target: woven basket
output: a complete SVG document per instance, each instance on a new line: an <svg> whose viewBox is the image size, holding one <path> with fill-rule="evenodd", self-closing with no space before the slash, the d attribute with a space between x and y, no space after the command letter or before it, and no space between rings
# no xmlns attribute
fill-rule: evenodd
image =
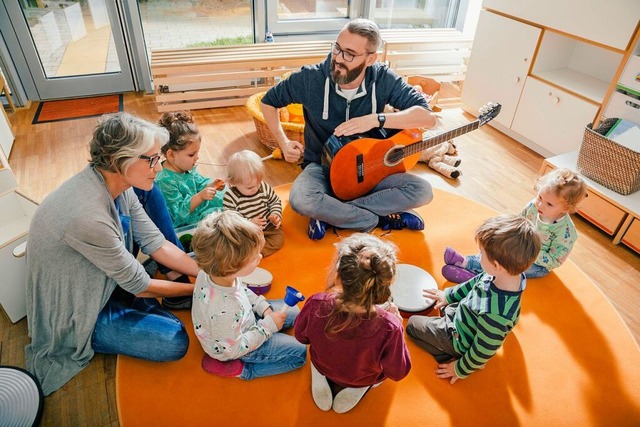
<svg viewBox="0 0 640 427"><path fill-rule="evenodd" d="M265 92L261 92L253 95L246 101L246 106L253 118L260 142L272 150L278 147L276 140L266 124L265 120L260 108L260 104ZM281 122L283 129L288 139L302 143L304 146L304 124L287 122Z"/></svg>
<svg viewBox="0 0 640 427"><path fill-rule="evenodd" d="M593 131L592 124L587 125L579 152L577 163L577 168L580 173L594 181L622 195L628 195L640 189L640 154L609 139L604 136L612 127L618 119L611 118L603 121L597 129Z"/></svg>

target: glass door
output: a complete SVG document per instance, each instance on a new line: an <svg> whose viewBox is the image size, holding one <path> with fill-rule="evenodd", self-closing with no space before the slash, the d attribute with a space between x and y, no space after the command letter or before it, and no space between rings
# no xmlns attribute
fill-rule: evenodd
<svg viewBox="0 0 640 427"><path fill-rule="evenodd" d="M118 10L116 2L104 0L70 0L64 1L48 0L18 0L4 3L5 8L19 44L32 80L40 100L76 97L130 91L134 91L134 84Z"/></svg>

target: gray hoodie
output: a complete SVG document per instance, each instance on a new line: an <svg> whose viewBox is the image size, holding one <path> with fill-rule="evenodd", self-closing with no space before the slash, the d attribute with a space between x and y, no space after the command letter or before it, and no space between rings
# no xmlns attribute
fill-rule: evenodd
<svg viewBox="0 0 640 427"><path fill-rule="evenodd" d="M303 167L312 162L320 163L322 147L337 126L351 118L382 112L387 104L401 111L417 105L429 110L426 99L392 70L380 62L376 62L366 69L365 78L353 99L347 100L339 87L330 77L331 53L324 62L311 66L305 66L269 90L263 98L261 102L276 108L281 108L293 103L303 104L305 125L304 134L305 149Z"/></svg>

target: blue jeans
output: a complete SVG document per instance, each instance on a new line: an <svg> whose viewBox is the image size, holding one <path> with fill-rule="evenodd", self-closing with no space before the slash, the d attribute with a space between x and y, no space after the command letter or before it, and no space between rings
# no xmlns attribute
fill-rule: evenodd
<svg viewBox="0 0 640 427"><path fill-rule="evenodd" d="M184 249L177 236L163 195L158 186L154 183L152 189L148 191L142 190L134 187L134 191L146 213L155 225L156 225L167 241L171 242L184 252ZM158 268L161 273L166 274L170 269L164 266L158 264ZM134 257L139 249L134 241Z"/></svg>
<svg viewBox="0 0 640 427"><path fill-rule="evenodd" d="M366 195L347 202L341 201L333 196L330 185L324 174L322 166L316 163L309 163L295 180L291 188L289 201L293 210L301 215L320 220L339 228L369 231L376 227L380 216L385 216L393 213L405 211L427 204L432 200L433 196L432 188L428 181L418 176L408 173L400 173L391 175L385 178Z"/></svg>
<svg viewBox="0 0 640 427"><path fill-rule="evenodd" d="M534 263L529 269L524 272L526 278L539 278L544 277L549 274L549 270L544 267ZM466 256L467 265L466 269L474 272L480 274L483 270L480 261L480 254Z"/></svg>
<svg viewBox="0 0 640 427"><path fill-rule="evenodd" d="M163 308L155 298L117 298L115 292L100 313L98 317L91 341L94 352L110 354L120 354L142 359L154 361L173 361L181 359L186 353L189 345L189 338L184 324L168 310Z"/></svg>
<svg viewBox="0 0 640 427"><path fill-rule="evenodd" d="M306 346L297 341L294 337L281 332L274 334L255 350L240 358L244 363L244 367L240 377L246 380L280 374L297 369L304 365L306 361L307 351ZM293 327L294 321L300 311L296 306L288 308L287 315L283 328L284 329ZM284 306L284 302L281 298L280 300L269 300L273 311L278 311Z"/></svg>

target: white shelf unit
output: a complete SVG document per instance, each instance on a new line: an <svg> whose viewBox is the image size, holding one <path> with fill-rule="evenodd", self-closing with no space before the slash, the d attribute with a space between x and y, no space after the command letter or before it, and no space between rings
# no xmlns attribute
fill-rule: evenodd
<svg viewBox="0 0 640 427"><path fill-rule="evenodd" d="M581 1L574 0L529 2L522 0L485 0L480 16L462 94L463 109L474 115L480 106L491 100L502 104L502 112L490 125L546 157L579 150L585 126L597 120L615 88L617 78L621 73L637 30L640 13L640 0L614 0L610 3L585 6ZM599 27L589 27L596 21L600 22Z"/></svg>

